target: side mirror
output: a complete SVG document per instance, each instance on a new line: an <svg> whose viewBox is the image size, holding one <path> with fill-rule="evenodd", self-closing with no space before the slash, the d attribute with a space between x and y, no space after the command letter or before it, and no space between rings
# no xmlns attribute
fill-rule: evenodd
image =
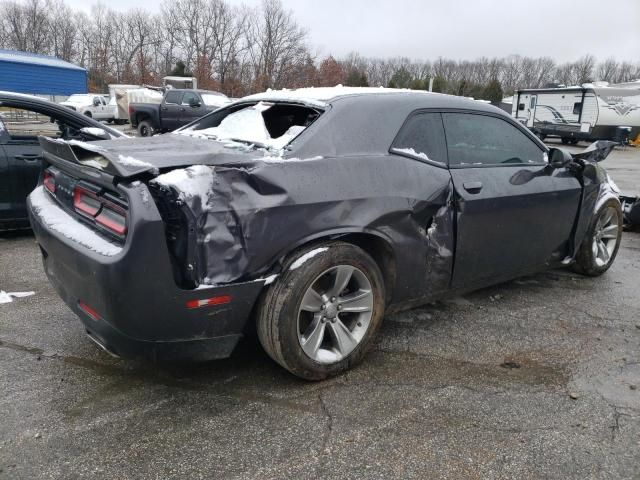
<svg viewBox="0 0 640 480"><path fill-rule="evenodd" d="M195 108L197 108L201 106L201 102L198 100L194 98L191 98L189 102L190 107Z"/></svg>
<svg viewBox="0 0 640 480"><path fill-rule="evenodd" d="M572 155L568 152L564 150L557 148L551 148L549 151L549 165L552 167L557 169L567 167L573 160Z"/></svg>
<svg viewBox="0 0 640 480"><path fill-rule="evenodd" d="M94 99L93 104L96 107L100 106L100 101L98 99Z"/></svg>

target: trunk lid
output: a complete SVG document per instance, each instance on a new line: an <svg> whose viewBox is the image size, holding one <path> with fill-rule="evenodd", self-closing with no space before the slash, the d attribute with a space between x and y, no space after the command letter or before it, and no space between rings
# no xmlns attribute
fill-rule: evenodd
<svg viewBox="0 0 640 480"><path fill-rule="evenodd" d="M67 141L43 137L39 139L46 158L52 163L59 163L59 159L81 166L101 170L113 177L129 178L142 174L158 175L162 170L199 165L213 166L248 163L270 155L264 150L228 147L229 142L224 143L212 140L191 137L178 134L168 134L159 136L144 138L125 138L87 143L73 140Z"/></svg>

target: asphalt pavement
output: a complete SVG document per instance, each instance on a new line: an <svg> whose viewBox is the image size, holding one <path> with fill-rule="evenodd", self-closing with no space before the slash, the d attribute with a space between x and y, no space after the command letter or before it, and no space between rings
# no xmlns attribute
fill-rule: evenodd
<svg viewBox="0 0 640 480"><path fill-rule="evenodd" d="M600 278L585 278L563 269L524 278L414 310L386 317L376 345L360 367L336 378L318 383L302 382L271 362L254 338L247 338L230 359L195 365L158 366L113 358L97 348L85 335L79 321L50 288L42 269L39 250L31 233L0 234L0 289L7 291L35 291L34 295L0 305L0 479L73 479L354 478L490 478L640 479L640 233L625 232L616 263ZM615 181L625 190L638 189L640 149L615 150L606 162Z"/></svg>

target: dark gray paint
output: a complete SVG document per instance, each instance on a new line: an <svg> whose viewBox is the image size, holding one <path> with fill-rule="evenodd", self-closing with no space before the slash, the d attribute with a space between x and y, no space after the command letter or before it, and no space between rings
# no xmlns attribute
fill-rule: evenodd
<svg viewBox="0 0 640 480"><path fill-rule="evenodd" d="M124 335L156 341L215 338L241 333L247 318L246 311L254 303L267 275L278 273L283 259L301 245L338 238L354 241L368 250L375 246L387 252L378 259L385 264L389 310L408 307L461 290L475 288L558 265L576 252L598 203L614 197L603 170L589 159L573 162L570 169L554 169L547 165L506 165L502 167L452 169L389 152L392 141L408 115L419 109L465 111L501 116L546 151L544 145L520 125L494 107L450 96L398 93L337 98L330 102L322 116L290 145L282 160L265 159L266 152L233 151L217 143L171 135L154 139L96 142L113 164L93 182L117 188L129 201L129 232L123 255L105 261L92 253L61 239L33 220L38 240L47 252L48 273L72 308L79 292L104 310ZM210 188L212 208L203 210L200 198L186 199L179 207L189 213L196 231L196 278L217 284L214 288L192 291L178 289L170 273L169 254L162 230L163 223L154 204L142 202L148 187L132 180L140 179L150 184L158 195L154 172L193 164L216 165L215 176ZM47 161L79 177L90 178L97 171L73 164L73 152L42 138ZM246 291L232 305L181 314L183 300L225 294L241 284ZM133 171L117 163L119 153L154 163L151 168ZM90 285L62 269L61 263L75 262L93 276ZM472 197L460 190L459 183L482 181L482 196ZM153 305L133 299L155 298ZM588 154L595 158L602 156L599 149ZM118 335L102 331L102 339ZM79 312L86 326L92 324Z"/></svg>

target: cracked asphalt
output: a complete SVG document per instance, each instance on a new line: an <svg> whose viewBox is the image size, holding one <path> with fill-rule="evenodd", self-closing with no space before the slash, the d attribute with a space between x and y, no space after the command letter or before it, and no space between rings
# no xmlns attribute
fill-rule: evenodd
<svg viewBox="0 0 640 480"><path fill-rule="evenodd" d="M78 320L54 293L43 274L37 245L29 233L0 234L0 288L7 291L35 290L35 295L0 306L0 479L21 479L322 478L490 478L640 479L640 233L625 232L618 257L610 272L599 278L584 278L567 271L546 272L386 318L375 348L358 368L328 381L310 384L293 377L270 360L253 337L245 340L230 359L197 365L159 366L111 358L87 339ZM629 156L640 162L640 151L613 152L613 178L638 186Z"/></svg>

